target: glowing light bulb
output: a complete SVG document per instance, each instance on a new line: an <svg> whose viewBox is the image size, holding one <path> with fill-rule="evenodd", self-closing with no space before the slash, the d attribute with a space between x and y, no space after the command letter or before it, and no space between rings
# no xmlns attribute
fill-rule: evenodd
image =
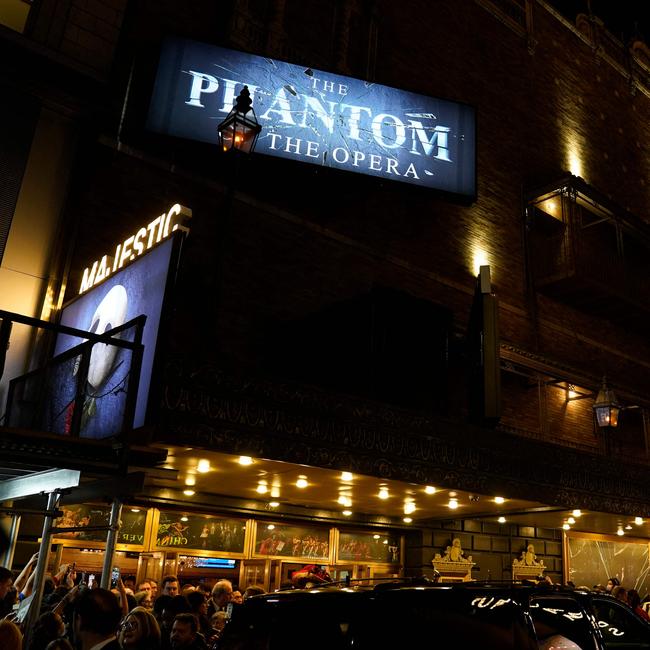
<svg viewBox="0 0 650 650"><path fill-rule="evenodd" d="M384 500L389 498L389 493L387 488L385 487L381 487L378 494L378 498Z"/></svg>
<svg viewBox="0 0 650 650"><path fill-rule="evenodd" d="M568 523L564 523L562 527L565 530L570 530L570 525Z"/></svg>
<svg viewBox="0 0 650 650"><path fill-rule="evenodd" d="M505 523L506 523L506 518L504 516L500 516L498 519L498 523L502 524Z"/></svg>
<svg viewBox="0 0 650 650"><path fill-rule="evenodd" d="M579 509L575 509L572 511L572 515L577 518L579 518L582 514L581 510Z"/></svg>
<svg viewBox="0 0 650 650"><path fill-rule="evenodd" d="M619 536L624 536L625 532L624 532L623 528L618 528L617 533L615 533Z"/></svg>
<svg viewBox="0 0 650 650"><path fill-rule="evenodd" d="M432 486L429 485L425 486L425 493L428 494L435 494L436 492L436 488L433 486Z"/></svg>
<svg viewBox="0 0 650 650"><path fill-rule="evenodd" d="M413 521L411 517L404 517L403 520L404 523L411 523Z"/></svg>
<svg viewBox="0 0 650 650"><path fill-rule="evenodd" d="M205 473L209 472L211 468L209 459L200 459L197 465L197 471L200 473Z"/></svg>
<svg viewBox="0 0 650 650"><path fill-rule="evenodd" d="M411 514L416 511L416 507L415 503L411 502L406 502L403 509L406 515Z"/></svg>
<svg viewBox="0 0 650 650"><path fill-rule="evenodd" d="M266 483L264 482L259 482L259 483L256 488L256 491L260 494L266 494L268 491L268 487Z"/></svg>
<svg viewBox="0 0 650 650"><path fill-rule="evenodd" d="M495 496L494 498L494 502L498 504L502 504L505 502L505 498L500 496Z"/></svg>
<svg viewBox="0 0 650 650"><path fill-rule="evenodd" d="M187 522L188 521L188 517L186 516L182 516L180 520L183 522Z"/></svg>
<svg viewBox="0 0 650 650"><path fill-rule="evenodd" d="M353 474L350 472L342 472L340 476L341 481L348 482L352 481L353 479Z"/></svg>
<svg viewBox="0 0 650 650"><path fill-rule="evenodd" d="M571 524L571 525L575 524L576 521L574 517L570 517L567 519L567 523Z"/></svg>
<svg viewBox="0 0 650 650"><path fill-rule="evenodd" d="M300 476L297 480L295 484L299 489L303 489L307 487L309 485L307 480L305 476Z"/></svg>
<svg viewBox="0 0 650 650"><path fill-rule="evenodd" d="M635 516L634 523L637 525L642 525L644 520L643 519L642 517L638 516L636 518Z"/></svg>
<svg viewBox="0 0 650 650"><path fill-rule="evenodd" d="M448 503L448 507L453 510L457 509L459 504L458 505L458 500L454 498L450 498Z"/></svg>
<svg viewBox="0 0 650 650"><path fill-rule="evenodd" d="M270 508L275 508L279 507L280 503L276 501L272 501L268 504Z"/></svg>
<svg viewBox="0 0 650 650"><path fill-rule="evenodd" d="M352 515L352 511L348 510L343 510L342 513L344 516L348 517Z"/></svg>
<svg viewBox="0 0 650 650"><path fill-rule="evenodd" d="M268 530L273 530L275 529L275 525L273 524L269 524L267 527Z"/></svg>
<svg viewBox="0 0 650 650"><path fill-rule="evenodd" d="M243 466L248 466L252 464L253 464L253 459L249 456L240 456L238 460L238 463Z"/></svg>
<svg viewBox="0 0 650 650"><path fill-rule="evenodd" d="M191 489L187 489L183 491L183 494L187 496L193 496L195 493L195 491Z"/></svg>

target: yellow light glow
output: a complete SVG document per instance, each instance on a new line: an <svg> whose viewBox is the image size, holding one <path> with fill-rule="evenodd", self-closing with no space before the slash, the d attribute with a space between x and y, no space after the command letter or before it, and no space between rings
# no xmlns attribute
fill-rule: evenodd
<svg viewBox="0 0 650 650"><path fill-rule="evenodd" d="M504 516L500 516L498 519L498 523L502 524L505 523L506 523L506 518Z"/></svg>
<svg viewBox="0 0 650 650"><path fill-rule="evenodd" d="M278 486L274 486L271 488L270 495L273 498L279 498L280 496L280 489Z"/></svg>
<svg viewBox="0 0 650 650"><path fill-rule="evenodd" d="M264 482L260 481L256 488L257 493L262 494L266 494L268 491L268 487L266 483L267 482Z"/></svg>
<svg viewBox="0 0 650 650"><path fill-rule="evenodd" d="M136 513L140 512L140 509L138 508L131 508L131 512Z"/></svg>
<svg viewBox="0 0 650 650"><path fill-rule="evenodd" d="M272 501L268 504L270 508L275 508L279 507L280 503L276 501Z"/></svg>
<svg viewBox="0 0 650 650"><path fill-rule="evenodd" d="M275 525L273 524L269 524L267 527L268 530L273 530L275 529Z"/></svg>
<svg viewBox="0 0 650 650"><path fill-rule="evenodd" d="M576 143L569 139L568 140L567 145L568 167L570 172L575 176L583 177L583 167L581 157Z"/></svg>
<svg viewBox="0 0 650 650"><path fill-rule="evenodd" d="M304 476L300 476L297 480L295 484L299 489L303 489L307 487L308 487L309 484L306 477Z"/></svg>
<svg viewBox="0 0 650 650"><path fill-rule="evenodd" d="M433 486L428 485L426 486L425 487L425 493L430 495L436 493L436 488Z"/></svg>
<svg viewBox="0 0 650 650"><path fill-rule="evenodd" d="M565 530L570 530L571 527L570 526L568 523L564 523L562 527Z"/></svg>
<svg viewBox="0 0 650 650"><path fill-rule="evenodd" d="M181 519L182 522L186 522L188 521L188 517L186 516L182 516Z"/></svg>
<svg viewBox="0 0 650 650"><path fill-rule="evenodd" d="M567 519L567 523L571 524L571 525L575 524L576 521L574 517L570 517Z"/></svg>
<svg viewBox="0 0 650 650"><path fill-rule="evenodd" d="M619 536L624 536L625 532L623 529L624 528L618 528L617 533L615 533Z"/></svg>
<svg viewBox="0 0 650 650"><path fill-rule="evenodd" d="M249 456L240 456L238 460L238 463L243 466L248 466L252 464L253 464L253 459Z"/></svg>
<svg viewBox="0 0 650 650"><path fill-rule="evenodd" d="M481 266L486 266L490 265L487 251L483 248L481 244L475 244L472 249L471 258L471 270L473 275L476 276L479 274Z"/></svg>
<svg viewBox="0 0 650 650"><path fill-rule="evenodd" d="M193 496L195 493L195 491L190 489L187 489L183 491L183 494L187 496Z"/></svg>
<svg viewBox="0 0 650 650"><path fill-rule="evenodd" d="M632 525L629 524L625 526L625 530L630 530L632 529Z"/></svg>
<svg viewBox="0 0 650 650"><path fill-rule="evenodd" d="M494 499L495 503L499 504L503 504L505 502L505 498L504 498L500 496L495 496Z"/></svg>
<svg viewBox="0 0 650 650"><path fill-rule="evenodd" d="M338 498L338 502L339 504L349 508L352 504L352 501L350 497L346 495L340 495Z"/></svg>
<svg viewBox="0 0 650 650"><path fill-rule="evenodd" d="M197 471L200 473L205 473L209 472L211 468L209 459L200 459L197 465Z"/></svg>
<svg viewBox="0 0 650 650"><path fill-rule="evenodd" d="M415 503L411 502L408 502L404 504L404 506L403 510L405 515L411 514L416 511L416 507Z"/></svg>
<svg viewBox="0 0 650 650"><path fill-rule="evenodd" d="M642 517L638 516L636 518L635 516L634 523L637 525L642 525L644 520L643 519Z"/></svg>
<svg viewBox="0 0 650 650"><path fill-rule="evenodd" d="M193 486L196 484L196 480L194 476L187 476L185 480L185 485L189 486Z"/></svg>
<svg viewBox="0 0 650 650"><path fill-rule="evenodd" d="M373 539L380 539L380 535L378 534L374 534L373 537Z"/></svg>
<svg viewBox="0 0 650 650"><path fill-rule="evenodd" d="M348 517L352 515L352 511L348 510L341 511L344 516Z"/></svg>
<svg viewBox="0 0 650 650"><path fill-rule="evenodd" d="M389 493L387 488L385 487L381 487L378 493L378 498L385 500L389 498Z"/></svg>
<svg viewBox="0 0 650 650"><path fill-rule="evenodd" d="M457 509L459 505L457 499L453 498L451 498L448 503L448 507L453 510Z"/></svg>
<svg viewBox="0 0 650 650"><path fill-rule="evenodd" d="M572 511L572 515L577 518L579 518L582 514L581 510L579 509L575 509Z"/></svg>
<svg viewBox="0 0 650 650"><path fill-rule="evenodd" d="M403 520L404 523L411 523L413 521L411 517L404 517Z"/></svg>
<svg viewBox="0 0 650 650"><path fill-rule="evenodd" d="M353 479L353 474L349 472L342 472L340 477L341 481L348 482L352 481Z"/></svg>

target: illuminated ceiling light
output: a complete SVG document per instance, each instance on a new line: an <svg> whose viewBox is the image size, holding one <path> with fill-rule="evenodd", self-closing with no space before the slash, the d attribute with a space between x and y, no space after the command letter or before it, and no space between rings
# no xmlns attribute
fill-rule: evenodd
<svg viewBox="0 0 650 650"><path fill-rule="evenodd" d="M378 540L376 539L380 539L380 535L378 534L374 534L373 537L373 539Z"/></svg>
<svg viewBox="0 0 650 650"><path fill-rule="evenodd" d="M498 523L502 524L506 523L506 518L504 516L500 516L498 519Z"/></svg>
<svg viewBox="0 0 650 650"><path fill-rule="evenodd" d="M275 529L275 525L274 524L270 524L268 525L267 526L267 530L273 530Z"/></svg>
<svg viewBox="0 0 650 650"><path fill-rule="evenodd" d="M381 542L386 545L388 544L388 540L386 539L385 539Z"/></svg>
<svg viewBox="0 0 650 650"><path fill-rule="evenodd" d="M188 517L187 516L183 516L179 519L183 522L187 522L188 521Z"/></svg>
<svg viewBox="0 0 650 650"><path fill-rule="evenodd" d="M570 526L568 523L564 523L562 527L565 530L570 530L571 527Z"/></svg>
<svg viewBox="0 0 650 650"><path fill-rule="evenodd" d="M571 524L571 525L575 524L576 521L574 517L570 517L567 519L567 523Z"/></svg>
<svg viewBox="0 0 650 650"><path fill-rule="evenodd" d="M352 515L352 511L348 510L343 510L342 513L344 516L348 517Z"/></svg>
<svg viewBox="0 0 650 650"><path fill-rule="evenodd" d="M353 480L353 474L350 472L342 472L340 476L340 480L346 482L354 481Z"/></svg>
<svg viewBox="0 0 650 650"><path fill-rule="evenodd" d="M412 513L416 511L416 506L414 502L405 502L403 510L405 515L413 514Z"/></svg>
<svg viewBox="0 0 650 650"><path fill-rule="evenodd" d="M379 490L378 494L378 498L384 500L389 498L389 493L387 487L383 486Z"/></svg>
<svg viewBox="0 0 650 650"><path fill-rule="evenodd" d="M307 480L306 476L299 476L295 484L299 489L303 489L307 487L309 484Z"/></svg>
<svg viewBox="0 0 650 650"><path fill-rule="evenodd" d="M352 506L352 499L347 495L343 495L343 494L338 497L338 503L348 508Z"/></svg>
<svg viewBox="0 0 650 650"><path fill-rule="evenodd" d="M253 464L253 459L249 456L240 456L238 460L238 463L243 466L248 466Z"/></svg>
<svg viewBox="0 0 650 650"><path fill-rule="evenodd" d="M130 508L131 512L136 513L140 512L140 508Z"/></svg>
<svg viewBox="0 0 650 650"><path fill-rule="evenodd" d="M632 530L632 526L633 525L629 524L625 526L625 530Z"/></svg>
<svg viewBox="0 0 650 650"><path fill-rule="evenodd" d="M450 498L448 504L447 504L450 509L454 510L458 508L459 504L458 505L458 500L454 498Z"/></svg>
<svg viewBox="0 0 650 650"><path fill-rule="evenodd" d="M572 515L577 518L581 517L582 515L582 513L580 509L575 509L572 511Z"/></svg>
<svg viewBox="0 0 650 650"><path fill-rule="evenodd" d="M191 489L185 489L183 492L184 495L189 496L193 496L195 493L195 491Z"/></svg>
<svg viewBox="0 0 650 650"><path fill-rule="evenodd" d="M257 486L256 489L257 493L262 494L266 494L268 491L268 487L265 481L260 481Z"/></svg>
<svg viewBox="0 0 650 650"><path fill-rule="evenodd" d="M205 473L209 472L211 468L209 459L200 459L197 465L197 471L200 473Z"/></svg>
<svg viewBox="0 0 650 650"><path fill-rule="evenodd" d="M403 520L404 523L411 523L413 521L411 517L404 517Z"/></svg>
<svg viewBox="0 0 650 650"><path fill-rule="evenodd" d="M426 494L430 494L429 495L437 493L436 492L436 488L433 486L427 485L424 490Z"/></svg>
<svg viewBox="0 0 650 650"><path fill-rule="evenodd" d="M196 480L195 477L191 476L187 476L185 480L185 485L189 486L193 486L196 484Z"/></svg>
<svg viewBox="0 0 650 650"><path fill-rule="evenodd" d="M278 486L274 486L271 488L270 495L273 498L279 498L280 496L280 489Z"/></svg>
<svg viewBox="0 0 650 650"><path fill-rule="evenodd" d="M637 526L643 524L643 518L639 516L637 516L636 518L635 516L634 522Z"/></svg>
<svg viewBox="0 0 650 650"><path fill-rule="evenodd" d="M457 496L457 492L453 491L451 491L450 490L449 495L452 498L456 498Z"/></svg>
<svg viewBox="0 0 650 650"><path fill-rule="evenodd" d="M505 498L500 496L495 496L494 498L494 502L498 504L502 504L505 502Z"/></svg>
<svg viewBox="0 0 650 650"><path fill-rule="evenodd" d="M624 536L625 533L622 527L619 527L616 534L619 536Z"/></svg>
<svg viewBox="0 0 650 650"><path fill-rule="evenodd" d="M280 506L280 503L276 501L272 501L267 505L272 508L276 508Z"/></svg>

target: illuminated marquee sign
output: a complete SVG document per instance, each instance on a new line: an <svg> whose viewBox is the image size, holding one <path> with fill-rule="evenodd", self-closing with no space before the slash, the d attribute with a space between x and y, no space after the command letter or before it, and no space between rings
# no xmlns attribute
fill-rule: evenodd
<svg viewBox="0 0 650 650"><path fill-rule="evenodd" d="M227 115L243 86L248 85L262 130L255 152L419 185L472 197L476 194L475 169L475 112L471 106L426 96L360 80L192 41L171 39L163 47L147 122L148 129L165 134L212 143L217 143L217 124Z"/></svg>
<svg viewBox="0 0 650 650"><path fill-rule="evenodd" d="M134 260L178 229L188 231L185 222L191 218L192 213L190 209L175 203L167 212L162 214L117 245L114 256L104 255L98 260L94 261L92 266L84 269L79 294L81 294L101 282L120 269L127 263Z"/></svg>

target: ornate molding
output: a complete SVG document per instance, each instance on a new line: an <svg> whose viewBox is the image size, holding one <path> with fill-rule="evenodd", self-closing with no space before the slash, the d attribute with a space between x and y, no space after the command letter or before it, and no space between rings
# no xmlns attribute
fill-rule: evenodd
<svg viewBox="0 0 650 650"><path fill-rule="evenodd" d="M577 507L619 513L650 515L650 506L647 502L650 486L647 467L629 463L614 469L606 458L553 444L427 415L317 390L313 388L229 375L212 366L192 370L172 361L166 369L157 439L238 454L257 455L284 461L335 469L344 469L385 478L418 483L429 483L487 494L500 492L569 508Z"/></svg>

